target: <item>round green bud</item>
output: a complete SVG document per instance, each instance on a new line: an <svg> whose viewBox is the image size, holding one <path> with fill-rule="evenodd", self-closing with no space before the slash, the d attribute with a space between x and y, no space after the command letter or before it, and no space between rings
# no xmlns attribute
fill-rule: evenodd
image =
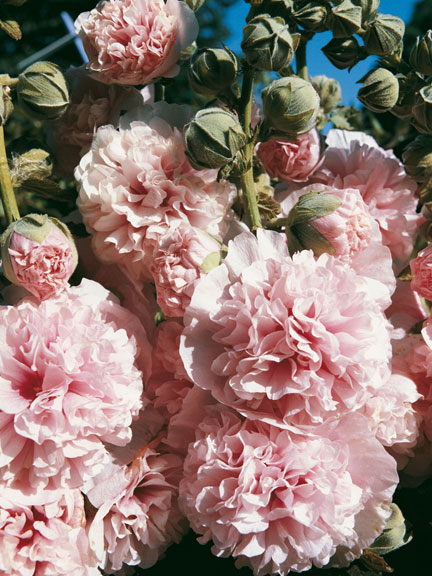
<svg viewBox="0 0 432 576"><path fill-rule="evenodd" d="M407 174L421 184L432 177L432 135L428 134L423 134L416 137L405 149L402 156L403 161Z"/></svg>
<svg viewBox="0 0 432 576"><path fill-rule="evenodd" d="M196 11L204 4L205 0L184 0L187 5L194 11Z"/></svg>
<svg viewBox="0 0 432 576"><path fill-rule="evenodd" d="M399 548L408 543L412 538L410 534L407 535L406 530L405 520L402 513L397 505L391 502L391 514L387 521L384 529L380 536L368 547L376 554L383 555Z"/></svg>
<svg viewBox="0 0 432 576"><path fill-rule="evenodd" d="M264 120L272 129L287 135L299 135L309 131L315 126L320 107L320 99L318 94L311 83L296 77L286 77L272 81L262 93Z"/></svg>
<svg viewBox="0 0 432 576"><path fill-rule="evenodd" d="M35 119L44 120L54 120L62 116L69 104L69 94L66 81L59 67L53 63L47 62L36 62L19 75L18 80L17 88L18 101L24 110Z"/></svg>
<svg viewBox="0 0 432 576"><path fill-rule="evenodd" d="M413 118L412 123L420 133L428 133L432 132L432 85L427 85L421 89L416 93L414 105L412 109Z"/></svg>
<svg viewBox="0 0 432 576"><path fill-rule="evenodd" d="M183 49L180 53L179 62L184 62L190 60L193 55L197 52L197 45L195 41L190 44L190 45Z"/></svg>
<svg viewBox="0 0 432 576"><path fill-rule="evenodd" d="M341 69L351 68L359 61L361 54L361 49L355 37L349 38L334 38L326 45L321 49L325 55L336 68Z"/></svg>
<svg viewBox="0 0 432 576"><path fill-rule="evenodd" d="M415 93L425 84L420 81L419 76L415 73L410 72L408 75L396 74L396 78L398 79L399 87L399 96L397 101L391 110L391 113L399 118L407 120L412 119L412 111L415 101Z"/></svg>
<svg viewBox="0 0 432 576"><path fill-rule="evenodd" d="M363 84L358 93L358 98L366 107L375 112L381 113L390 110L397 102L399 95L399 86L398 79L388 70L384 68L379 68L370 72L362 79Z"/></svg>
<svg viewBox="0 0 432 576"><path fill-rule="evenodd" d="M191 59L188 75L191 88L200 94L211 95L216 95L233 84L237 77L238 69L237 59L234 53L228 49L214 49L211 48L198 51Z"/></svg>
<svg viewBox="0 0 432 576"><path fill-rule="evenodd" d="M184 133L185 152L192 166L196 169L209 168L218 169L233 161L236 155L246 143L246 137L238 120L233 114L224 109L213 107L199 111L191 122L185 126Z"/></svg>
<svg viewBox="0 0 432 576"><path fill-rule="evenodd" d="M291 15L293 8L293 0L261 0L260 2L245 0L252 5L246 18L246 22L248 22L258 15L264 14L268 14L271 16L275 16L283 18L286 22Z"/></svg>
<svg viewBox="0 0 432 576"><path fill-rule="evenodd" d="M342 94L341 87L338 81L333 78L329 78L324 75L319 75L311 78L311 83L319 95L320 99L320 105L324 112L328 113L334 109L340 102L342 98Z"/></svg>
<svg viewBox="0 0 432 576"><path fill-rule="evenodd" d="M380 0L351 0L353 4L361 7L362 13L362 25L367 25L376 18Z"/></svg>
<svg viewBox="0 0 432 576"><path fill-rule="evenodd" d="M330 26L334 38L347 38L358 32L361 28L362 24L362 9L350 0L343 0L342 3L332 8L332 16L330 22Z"/></svg>
<svg viewBox="0 0 432 576"><path fill-rule="evenodd" d="M422 37L417 37L415 46L413 48L410 55L410 62L413 68L422 74L428 75L432 75L432 30L428 30L426 34Z"/></svg>
<svg viewBox="0 0 432 576"><path fill-rule="evenodd" d="M301 26L304 29L309 31L320 32L326 30L326 24L329 14L329 10L327 6L318 4L314 2L296 2L292 16L297 24Z"/></svg>
<svg viewBox="0 0 432 576"><path fill-rule="evenodd" d="M405 30L405 25L402 19L392 15L378 14L376 19L368 25L367 30L363 38L367 52L372 55L383 56L389 55L401 48L402 40Z"/></svg>
<svg viewBox="0 0 432 576"><path fill-rule="evenodd" d="M298 35L291 36L288 27L283 19L278 17L272 17L267 14L262 14L252 19L245 27L243 33L243 40L241 45L245 58L250 65L259 70L278 71L290 63L293 58L299 39Z"/></svg>

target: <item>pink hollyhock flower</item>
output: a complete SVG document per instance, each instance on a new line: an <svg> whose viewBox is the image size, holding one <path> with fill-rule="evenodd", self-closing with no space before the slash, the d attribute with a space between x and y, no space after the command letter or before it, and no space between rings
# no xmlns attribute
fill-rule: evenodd
<svg viewBox="0 0 432 576"><path fill-rule="evenodd" d="M21 286L38 298L42 300L61 292L69 285L69 279L77 265L78 259L77 252L72 237L66 226L57 220L46 215L30 214L10 224L0 239L3 270L6 277L13 283Z"/></svg>
<svg viewBox="0 0 432 576"><path fill-rule="evenodd" d="M181 409L184 398L192 387L192 383L189 379L184 368L179 352L180 338L184 326L178 321L169 319L164 321L157 327L152 359L152 373L145 389L148 396L155 407L169 419Z"/></svg>
<svg viewBox="0 0 432 576"><path fill-rule="evenodd" d="M182 459L176 455L159 453L150 445L142 449L131 465L113 468L103 481L99 482L87 494L89 501L97 510L90 522L89 539L104 571L110 574L122 568L123 564L147 568L155 564L160 556L171 543L180 541L187 527L186 522L177 505L178 486L182 473ZM152 444L158 443L156 439Z"/></svg>
<svg viewBox="0 0 432 576"><path fill-rule="evenodd" d="M71 288L54 298L38 303L28 298L13 307L0 308L0 479L5 485L24 490L65 487L73 488L81 486L84 480L99 473L107 456L103 441L118 445L126 445L131 437L130 425L143 404L143 375L135 365L140 353L143 366L143 356L147 354L149 369L149 347L144 331L133 315L121 307L110 293L94 282L83 280L80 286Z"/></svg>
<svg viewBox="0 0 432 576"><path fill-rule="evenodd" d="M108 125L98 130L91 151L84 156L75 173L79 186L78 205L87 229L93 236L93 248L98 258L107 263L118 263L127 268L134 277L152 278L149 271L154 251L164 234L180 225L196 227L221 239L227 227L227 212L235 194L235 186L225 181L216 182L216 170L202 170L198 172L191 167L185 155L182 135L178 127L173 127L158 114L177 117L177 121L189 111L184 107L159 103L152 108L148 107L141 113L144 120L123 118L119 131Z"/></svg>
<svg viewBox="0 0 432 576"><path fill-rule="evenodd" d="M419 295L413 291L408 281L397 280L396 289L392 297L392 305L386 310L386 314L396 329L402 329L406 334L416 324L426 319L427 315Z"/></svg>
<svg viewBox="0 0 432 576"><path fill-rule="evenodd" d="M97 128L107 124L118 126L119 119L122 112L143 104L153 98L149 90L140 92L134 88L104 84L93 79L83 66L78 68L70 68L66 73L66 77L69 82L71 101L65 113L60 119L51 123L49 127L49 134L50 144L56 159L56 168L62 174L68 177L73 177L73 170L79 163L82 156L89 150Z"/></svg>
<svg viewBox="0 0 432 576"><path fill-rule="evenodd" d="M284 576L291 571L302 572L314 566L322 567L330 563L339 566L347 565L372 543L382 530L389 515L392 495L398 481L395 462L369 430L367 420L359 415L351 414L316 429L312 436L302 436L258 422L244 420L230 411L221 409L219 414L206 418L198 428L195 442L190 445L184 468L184 477L180 484L180 504L195 531L200 534L199 543L213 542L212 552L221 557L234 556L237 567L249 566L255 575L278 574Z"/></svg>
<svg viewBox="0 0 432 576"><path fill-rule="evenodd" d="M134 85L149 84L158 78L175 76L179 70L177 64L181 51L194 41L198 33L198 24L193 12L186 3L174 0L134 0L106 0L98 3L93 10L81 14L74 23L89 58L88 69L96 74L98 80L107 83Z"/></svg>
<svg viewBox="0 0 432 576"><path fill-rule="evenodd" d="M79 490L45 494L45 502L31 503L32 498L25 498L19 491L2 489L0 496L0 573L12 576L99 576L95 554L91 551L85 529L85 518L83 498ZM46 499L49 494L51 500Z"/></svg>
<svg viewBox="0 0 432 576"><path fill-rule="evenodd" d="M359 190L371 214L379 222L384 244L389 247L394 258L404 261L410 257L417 228L423 217L416 213L417 200L415 194L417 187L416 182L406 175L402 164L394 155L392 151L386 151L379 147L373 138L362 133L337 130L331 130L326 141L328 147L325 152L322 167L313 175L312 180L338 188L355 188Z"/></svg>
<svg viewBox="0 0 432 576"><path fill-rule="evenodd" d="M150 269L155 283L158 303L165 315L169 317L183 317L184 311L188 306L196 284L202 275L212 267L218 266L220 259L220 243L206 233L189 227L179 226L161 238L159 246L155 252ZM213 255L215 263L208 261ZM208 262L208 267L204 266Z"/></svg>
<svg viewBox="0 0 432 576"><path fill-rule="evenodd" d="M278 138L274 138L258 144L256 152L264 167L270 177L284 181L305 182L318 167L321 161L321 148L319 132L315 129L311 131L299 136L297 140L283 140Z"/></svg>
<svg viewBox="0 0 432 576"><path fill-rule="evenodd" d="M432 300L432 243L426 247L426 248L419 252L416 258L410 261L410 265L411 271L414 276L413 280L411 282L411 288L417 292L421 296L429 300Z"/></svg>
<svg viewBox="0 0 432 576"><path fill-rule="evenodd" d="M256 237L251 233L240 234L229 244L228 255L221 265L199 281L184 317L185 326L180 351L188 376L200 387L210 391L217 400L236 409L245 416L283 427L298 429L323 422L327 419L361 407L389 376L390 342L390 327L381 310L388 304L380 292L376 297L377 283L358 275L346 265L326 253L316 259L311 251L299 252L289 257L284 235L259 229Z"/></svg>

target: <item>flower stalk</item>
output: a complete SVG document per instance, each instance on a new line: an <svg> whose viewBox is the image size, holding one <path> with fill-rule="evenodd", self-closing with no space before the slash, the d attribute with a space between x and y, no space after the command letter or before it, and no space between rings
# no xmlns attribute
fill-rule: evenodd
<svg viewBox="0 0 432 576"><path fill-rule="evenodd" d="M3 126L0 126L0 192L6 219L8 225L20 218L18 207L15 196L10 173L7 158L4 136L4 130Z"/></svg>

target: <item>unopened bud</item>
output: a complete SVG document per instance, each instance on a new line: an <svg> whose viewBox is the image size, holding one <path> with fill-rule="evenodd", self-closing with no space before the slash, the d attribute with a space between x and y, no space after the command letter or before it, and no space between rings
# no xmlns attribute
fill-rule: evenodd
<svg viewBox="0 0 432 576"><path fill-rule="evenodd" d="M25 152L22 154L16 154L12 153L12 157L11 176L13 184L18 187L24 182L31 180L43 180L50 177L52 173L53 166L51 161L49 152L39 148L35 148Z"/></svg>
<svg viewBox="0 0 432 576"><path fill-rule="evenodd" d="M194 40L190 45L183 49L180 53L179 62L184 62L191 59L192 56L196 53L197 49L197 44Z"/></svg>
<svg viewBox="0 0 432 576"><path fill-rule="evenodd" d="M8 87L0 85L0 125L3 126L6 122L13 111L13 105L12 100L10 96L10 90Z"/></svg>
<svg viewBox="0 0 432 576"><path fill-rule="evenodd" d="M408 75L396 74L396 78L398 79L399 89L399 96L397 101L391 110L391 113L401 119L412 119L412 109L415 102L415 93L422 85L418 86L419 78L415 73L409 73Z"/></svg>
<svg viewBox="0 0 432 576"><path fill-rule="evenodd" d="M306 30L317 32L326 30L326 24L329 14L329 10L326 6L317 4L314 2L301 3L297 2L295 6L295 10L292 16L295 19L296 23Z"/></svg>
<svg viewBox="0 0 432 576"><path fill-rule="evenodd" d="M53 63L47 62L38 62L28 67L18 78L17 91L19 103L33 118L43 120L54 120L62 116L69 104L69 94L66 81L59 67Z"/></svg>
<svg viewBox="0 0 432 576"><path fill-rule="evenodd" d="M362 23L362 12L361 7L357 6L350 0L343 0L342 3L332 8L332 15L330 25L334 38L346 38L356 33L361 29Z"/></svg>
<svg viewBox="0 0 432 576"><path fill-rule="evenodd" d="M356 5L361 7L362 13L362 25L367 24L376 18L380 0L352 0L352 3Z"/></svg>
<svg viewBox="0 0 432 576"><path fill-rule="evenodd" d="M199 111L191 122L185 126L184 138L186 154L192 166L197 169L208 168L218 169L233 161L237 154L246 142L246 137L238 120L233 114L221 108L214 107L205 109Z"/></svg>
<svg viewBox="0 0 432 576"><path fill-rule="evenodd" d="M329 78L324 75L317 75L319 76L312 77L311 80L313 86L319 95L320 99L320 105L324 112L328 113L334 109L340 102L342 98L341 86L338 81L333 78Z"/></svg>
<svg viewBox="0 0 432 576"><path fill-rule="evenodd" d="M212 95L216 95L233 84L237 77L238 67L237 60L235 54L228 49L210 49L199 50L193 57L190 64L189 73L189 81L192 89L201 94Z"/></svg>
<svg viewBox="0 0 432 576"><path fill-rule="evenodd" d="M378 14L377 19L370 23L364 36L364 41L367 52L372 55L383 56L389 55L401 48L402 40L405 30L405 25L402 19L392 15Z"/></svg>
<svg viewBox="0 0 432 576"><path fill-rule="evenodd" d="M358 93L358 98L366 107L375 112L381 113L390 110L397 102L399 94L399 84L397 78L388 70L384 68L379 68L368 73L363 79L363 84Z"/></svg>
<svg viewBox="0 0 432 576"><path fill-rule="evenodd" d="M245 21L248 22L258 15L263 14L268 14L271 16L275 16L283 18L286 22L291 15L293 8L293 0L263 0L259 2L253 0L250 2L251 7Z"/></svg>
<svg viewBox="0 0 432 576"><path fill-rule="evenodd" d="M415 46L413 48L410 55L410 63L416 70L422 74L428 75L432 75L432 30L428 30L426 34L422 37L417 37Z"/></svg>
<svg viewBox="0 0 432 576"><path fill-rule="evenodd" d="M241 45L245 58L250 65L259 70L278 71L291 62L295 51L298 45L299 35L292 36L289 31L288 27L283 19L278 17L271 17L267 14L262 14L254 18L245 26Z"/></svg>
<svg viewBox="0 0 432 576"><path fill-rule="evenodd" d="M432 85L428 85L417 91L415 98L415 103L412 109L413 117L412 124L416 127L419 132L426 133L432 132Z"/></svg>
<svg viewBox="0 0 432 576"><path fill-rule="evenodd" d="M68 285L68 281L74 270L78 261L77 251L71 235L67 227L57 219L38 214L30 214L9 225L0 238L1 253L4 275L14 284L20 285L40 299L44 299L61 291Z"/></svg>
<svg viewBox="0 0 432 576"><path fill-rule="evenodd" d="M310 83L302 79L295 77L286 77L272 81L262 93L264 118L266 123L276 131L288 135L298 135L309 131L315 126L320 106L320 102L319 95Z"/></svg>
<svg viewBox="0 0 432 576"><path fill-rule="evenodd" d="M405 169L408 175L418 182L422 183L432 177L432 135L424 134L416 137L405 149L402 156Z"/></svg>
<svg viewBox="0 0 432 576"><path fill-rule="evenodd" d="M359 60L361 56L360 47L355 37L349 38L333 38L327 45L322 48L322 50L325 55L336 68L341 69L352 68Z"/></svg>
<svg viewBox="0 0 432 576"><path fill-rule="evenodd" d="M194 11L196 11L204 4L205 0L185 0L186 4Z"/></svg>
<svg viewBox="0 0 432 576"><path fill-rule="evenodd" d="M405 520L402 513L396 504L392 503L391 506L391 514L386 523L386 525L383 531L369 548L376 554L383 555L399 548L408 543L411 539L411 535L407 534Z"/></svg>

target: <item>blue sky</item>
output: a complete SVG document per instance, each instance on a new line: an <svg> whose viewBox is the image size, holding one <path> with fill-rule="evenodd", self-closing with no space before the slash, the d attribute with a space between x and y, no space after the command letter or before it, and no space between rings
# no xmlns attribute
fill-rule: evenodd
<svg viewBox="0 0 432 576"><path fill-rule="evenodd" d="M331 32L317 34L308 45L308 69L311 76L322 74L335 78L341 83L343 96L343 103L347 105L357 104L356 95L359 88L356 82L365 75L375 61L370 57L356 65L351 72L340 70L331 65L320 49L332 38ZM242 31L249 6L244 0L238 0L226 13L227 22L232 31L231 36L227 42L228 47L237 52L240 51L240 44L242 37ZM416 0L381 0L379 9L379 13L397 15L407 23L411 16Z"/></svg>

